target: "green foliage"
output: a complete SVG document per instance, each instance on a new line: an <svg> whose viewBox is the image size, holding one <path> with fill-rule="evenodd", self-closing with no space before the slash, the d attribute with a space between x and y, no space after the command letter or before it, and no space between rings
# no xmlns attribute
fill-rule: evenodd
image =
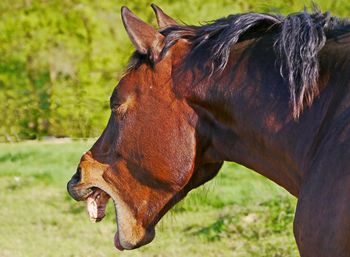
<svg viewBox="0 0 350 257"><path fill-rule="evenodd" d="M112 0L97 1L89 0L28 0L18 1L2 0L0 6L0 141L34 138L50 135L56 136L87 137L99 135L107 122L109 111L109 95L121 76L128 58L133 50L124 30L120 18L120 6L126 5L144 19L155 25L155 19L150 7L151 0L116 1ZM305 3L300 0L272 1L242 0L218 0L214 1L206 0L180 1L160 0L156 2L174 18L189 24L197 24L201 21L209 21L233 13L252 11L287 13L302 10ZM318 3L323 10L330 10L334 15L349 16L350 4L348 0L336 0L332 1L320 0Z"/></svg>

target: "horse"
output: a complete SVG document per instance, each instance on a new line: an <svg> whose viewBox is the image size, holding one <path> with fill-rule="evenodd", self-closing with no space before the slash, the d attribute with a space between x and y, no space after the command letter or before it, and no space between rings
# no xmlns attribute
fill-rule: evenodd
<svg viewBox="0 0 350 257"><path fill-rule="evenodd" d="M90 218L95 221L102 220L107 200L112 197L116 210L117 230L114 239L115 247L120 250L137 248L151 242L155 236L155 226L165 213L190 191L215 177L224 161L234 161L256 171L284 188L298 199L293 230L301 257L341 257L350 256L350 56L350 22L322 12L316 8L312 12L305 11L285 16L261 13L246 13L231 15L200 26L182 25L177 22L156 5L152 5L159 25L158 30L141 20L126 7L121 8L122 20L127 33L136 50L131 57L126 71L110 97L111 114L106 128L90 150L83 154L76 172L67 185L69 194L77 201L87 200Z"/></svg>

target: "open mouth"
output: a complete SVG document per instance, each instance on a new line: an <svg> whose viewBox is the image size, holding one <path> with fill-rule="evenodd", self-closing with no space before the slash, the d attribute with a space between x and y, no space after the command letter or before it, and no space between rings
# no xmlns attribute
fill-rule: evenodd
<svg viewBox="0 0 350 257"><path fill-rule="evenodd" d="M155 235L154 226L145 227L136 219L128 205L112 190L107 186L100 183L94 183L94 185L88 185L80 182L80 178L78 175L74 175L67 185L68 192L76 201L86 201L86 207L88 215L91 221L95 223L100 221L104 218L107 205L110 198L113 200L116 213L117 230L114 239L114 244L117 249L120 250L128 249L129 250L137 248L152 241Z"/></svg>
<svg viewBox="0 0 350 257"><path fill-rule="evenodd" d="M105 212L108 201L110 197L107 193L100 189L96 187L92 188L91 189L92 192L86 197L86 204L87 212L91 221L95 223L101 221L105 216Z"/></svg>
<svg viewBox="0 0 350 257"><path fill-rule="evenodd" d="M86 208L90 221L94 223L101 221L105 216L105 213L108 202L111 197L106 192L101 189L96 187L93 187L88 190L92 192L90 193L85 197L86 204ZM121 243L120 240L118 230L117 231L114 238L114 244L117 249L122 251L124 248Z"/></svg>

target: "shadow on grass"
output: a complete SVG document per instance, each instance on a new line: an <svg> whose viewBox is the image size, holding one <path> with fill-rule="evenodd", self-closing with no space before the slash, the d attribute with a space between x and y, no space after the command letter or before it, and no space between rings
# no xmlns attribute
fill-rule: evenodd
<svg viewBox="0 0 350 257"><path fill-rule="evenodd" d="M292 225L294 214L294 204L292 204L289 198L283 197L279 197L279 198L266 201L249 208L237 205L225 206L216 221L207 226L198 227L194 226L185 228L185 232L193 236L197 236L208 241L217 241L225 238L242 237L248 240L259 240L263 238L285 232Z"/></svg>

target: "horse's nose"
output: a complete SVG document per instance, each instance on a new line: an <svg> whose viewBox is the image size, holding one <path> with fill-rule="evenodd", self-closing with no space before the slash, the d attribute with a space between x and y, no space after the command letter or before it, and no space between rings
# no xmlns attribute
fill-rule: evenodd
<svg viewBox="0 0 350 257"><path fill-rule="evenodd" d="M77 170L77 172L73 175L71 179L67 184L67 190L71 197L77 201L80 201L82 198L80 194L79 194L75 188L75 185L80 182L81 176L81 170L80 166Z"/></svg>
<svg viewBox="0 0 350 257"><path fill-rule="evenodd" d="M75 174L72 176L71 181L73 181L77 183L80 181L81 177L81 169L79 166Z"/></svg>

